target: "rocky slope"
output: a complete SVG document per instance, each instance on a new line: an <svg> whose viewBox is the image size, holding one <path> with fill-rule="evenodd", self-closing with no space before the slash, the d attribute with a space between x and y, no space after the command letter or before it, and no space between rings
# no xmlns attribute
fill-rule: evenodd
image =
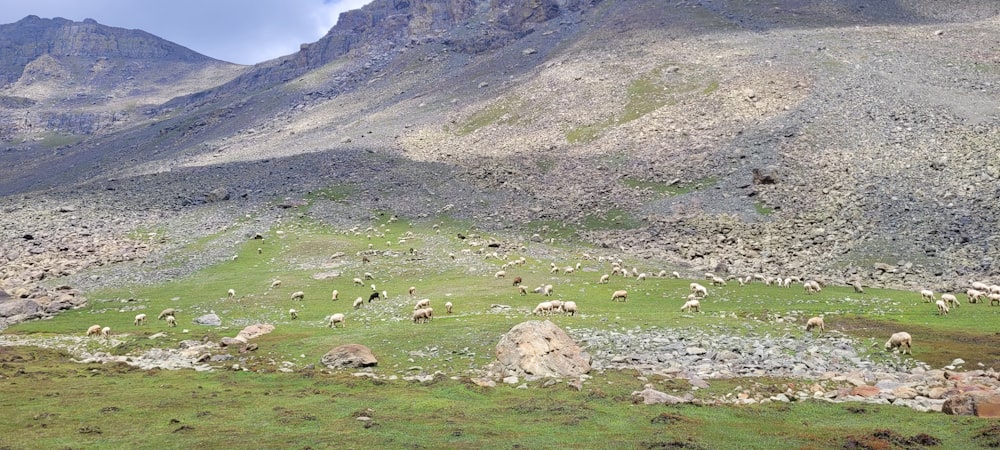
<svg viewBox="0 0 1000 450"><path fill-rule="evenodd" d="M995 56L1000 8L995 2L855 1L689 1L666 4L650 1L378 1L345 15L328 35L293 55L261 64L203 90L191 90L152 109L140 125L101 132L52 153L33 143L9 141L0 183L4 212L0 237L9 243L7 285L32 282L21 266L60 251L57 243L82 230L127 248L139 248L125 238L153 225L177 227L176 234L195 238L247 211L272 211L268 206L332 184L353 188L345 203L357 218L372 210L389 210L416 218L442 210L487 229L535 233L545 224L559 223L598 245L699 270L815 276L834 283L858 280L868 285L956 287L971 279L996 277L999 161L992 150L999 140L997 103L1000 62ZM27 94L5 98L4 114L37 100ZM22 239L45 228L45 240ZM73 207L69 221L59 205Z"/></svg>

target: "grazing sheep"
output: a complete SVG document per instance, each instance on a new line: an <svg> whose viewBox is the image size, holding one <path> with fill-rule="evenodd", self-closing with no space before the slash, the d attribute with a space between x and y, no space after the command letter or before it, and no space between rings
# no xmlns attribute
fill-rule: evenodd
<svg viewBox="0 0 1000 450"><path fill-rule="evenodd" d="M551 310L556 312L561 311L563 303L562 301L558 300L549 300L552 305L552 306Z"/></svg>
<svg viewBox="0 0 1000 450"><path fill-rule="evenodd" d="M408 295L411 297L413 297L415 293L416 287L414 286L412 286L408 288Z"/></svg>
<svg viewBox="0 0 1000 450"><path fill-rule="evenodd" d="M700 284L695 282L691 282L689 286L691 292L696 294L702 297L707 297L708 293L707 288Z"/></svg>
<svg viewBox="0 0 1000 450"><path fill-rule="evenodd" d="M973 303L984 302L987 297L987 292L971 288L966 291L968 298L969 303Z"/></svg>
<svg viewBox="0 0 1000 450"><path fill-rule="evenodd" d="M502 270L498 271L494 274L495 279L496 278L505 278L506 274L506 271Z"/></svg>
<svg viewBox="0 0 1000 450"><path fill-rule="evenodd" d="M941 300L945 302L949 307L959 307L960 304L955 295L948 293L940 295Z"/></svg>
<svg viewBox="0 0 1000 450"><path fill-rule="evenodd" d="M358 296L353 303L353 307L354 309L358 309L363 305L364 301L363 297Z"/></svg>
<svg viewBox="0 0 1000 450"><path fill-rule="evenodd" d="M711 284L714 286L726 286L726 280L720 277L716 276L711 279Z"/></svg>
<svg viewBox="0 0 1000 450"><path fill-rule="evenodd" d="M158 316L158 320L163 320L168 317L172 317L176 315L176 310L173 308L168 308L161 311Z"/></svg>
<svg viewBox="0 0 1000 450"><path fill-rule="evenodd" d="M565 274L573 273L575 270L576 269L572 266L567 266L562 269Z"/></svg>
<svg viewBox="0 0 1000 450"><path fill-rule="evenodd" d="M432 318L433 314L433 308L426 308L424 309L418 309L414 311L412 315L412 319L414 323L425 323L429 322Z"/></svg>
<svg viewBox="0 0 1000 450"><path fill-rule="evenodd" d="M890 339L886 343L884 348L888 351L894 351L894 349L899 348L902 354L908 353L912 355L912 337L906 332L898 332L891 335Z"/></svg>
<svg viewBox="0 0 1000 450"><path fill-rule="evenodd" d="M100 331L101 336L107 340L109 340L110 336L111 328L107 326L104 326Z"/></svg>
<svg viewBox="0 0 1000 450"><path fill-rule="evenodd" d="M805 293L810 294L821 292L822 288L818 281L814 280L808 280L803 282L803 286Z"/></svg>
<svg viewBox="0 0 1000 450"><path fill-rule="evenodd" d="M613 292L611 300L614 301L618 301L627 302L628 291L624 290L618 290Z"/></svg>
<svg viewBox="0 0 1000 450"><path fill-rule="evenodd" d="M289 309L289 313L291 320L296 320L298 317L297 310L293 309Z"/></svg>
<svg viewBox="0 0 1000 450"><path fill-rule="evenodd" d="M550 284L544 286L542 291L543 295L547 296L551 296L553 292L553 286Z"/></svg>
<svg viewBox="0 0 1000 450"><path fill-rule="evenodd" d="M863 294L864 290L860 282L859 281L855 281L851 284L855 293Z"/></svg>
<svg viewBox="0 0 1000 450"><path fill-rule="evenodd" d="M986 295L988 296L986 297L990 299L990 306L999 305L1000 305L1000 294L990 293Z"/></svg>
<svg viewBox="0 0 1000 450"><path fill-rule="evenodd" d="M447 315L448 314L452 314L453 306L452 301L451 303L450 301L445 303L445 307Z"/></svg>
<svg viewBox="0 0 1000 450"><path fill-rule="evenodd" d="M988 288L988 292L996 294L1000 294L1000 285L989 285Z"/></svg>
<svg viewBox="0 0 1000 450"><path fill-rule="evenodd" d="M989 285L983 282L970 280L970 282L971 288L982 291L989 292Z"/></svg>
<svg viewBox="0 0 1000 450"><path fill-rule="evenodd" d="M947 303L943 300L939 300L935 301L939 316L940 315L946 315L949 313L949 309Z"/></svg>
<svg viewBox="0 0 1000 450"><path fill-rule="evenodd" d="M281 280L274 280L269 287L273 289L279 287L281 284Z"/></svg>
<svg viewBox="0 0 1000 450"><path fill-rule="evenodd" d="M518 276L513 279L513 286L517 286L521 285L522 281L522 277Z"/></svg>
<svg viewBox="0 0 1000 450"><path fill-rule="evenodd" d="M379 292L375 291L370 294L368 298L368 302L371 303L373 300L380 299L380 295Z"/></svg>
<svg viewBox="0 0 1000 450"><path fill-rule="evenodd" d="M231 289L228 290L228 299L232 299L234 298L236 294L235 290L231 288Z"/></svg>
<svg viewBox="0 0 1000 450"><path fill-rule="evenodd" d="M637 281L645 281L648 276L648 274L644 272L643 273L639 273L636 277Z"/></svg>
<svg viewBox="0 0 1000 450"><path fill-rule="evenodd" d="M807 320L806 327L806 331L810 331L818 327L820 331L825 331L825 325L824 321L822 317L813 317Z"/></svg>
<svg viewBox="0 0 1000 450"><path fill-rule="evenodd" d="M527 288L523 285L518 285L517 287L519 291L519 294L523 296L526 295L527 295Z"/></svg>
<svg viewBox="0 0 1000 450"><path fill-rule="evenodd" d="M332 291L331 299L334 301L338 300L339 298L339 293L336 289Z"/></svg>
<svg viewBox="0 0 1000 450"><path fill-rule="evenodd" d="M176 321L176 317L172 315L166 317L166 322L169 327L176 327L177 325Z"/></svg>
<svg viewBox="0 0 1000 450"><path fill-rule="evenodd" d="M328 324L328 327L332 328L336 328L336 324L341 324L342 326L346 326L345 315L341 313L335 313L330 316Z"/></svg>
<svg viewBox="0 0 1000 450"><path fill-rule="evenodd" d="M430 299L426 298L421 300L416 303L413 309L415 310L428 308L430 305Z"/></svg>
<svg viewBox="0 0 1000 450"><path fill-rule="evenodd" d="M601 276L598 282L598 284L606 284L609 282L610 276L609 274L605 274Z"/></svg>
<svg viewBox="0 0 1000 450"><path fill-rule="evenodd" d="M373 280L374 278L373 274L369 272L366 272L363 274L364 280Z"/></svg>
<svg viewBox="0 0 1000 450"><path fill-rule="evenodd" d="M96 324L91 326L87 329L86 335L89 336L96 336L101 334L102 327Z"/></svg>
<svg viewBox="0 0 1000 450"><path fill-rule="evenodd" d="M562 304L562 310L573 317L577 311L577 304L573 301L567 301Z"/></svg>
<svg viewBox="0 0 1000 450"><path fill-rule="evenodd" d="M700 312L700 301L696 299L692 299L685 302L683 306L681 307L681 311L688 312Z"/></svg>
<svg viewBox="0 0 1000 450"><path fill-rule="evenodd" d="M257 250L258 255L262 254L262 248L258 247Z"/></svg>
<svg viewBox="0 0 1000 450"><path fill-rule="evenodd" d="M539 303L531 313L535 315L548 314L553 310L552 302L546 301Z"/></svg>
<svg viewBox="0 0 1000 450"><path fill-rule="evenodd" d="M930 303L931 302L935 300L934 292L928 289L925 289L920 291L920 295L923 301Z"/></svg>
<svg viewBox="0 0 1000 450"><path fill-rule="evenodd" d="M352 280L354 285L361 286L365 285L364 284L364 281L360 278L355 278Z"/></svg>
<svg viewBox="0 0 1000 450"><path fill-rule="evenodd" d="M135 315L134 321L134 325L136 326L145 325L147 322L147 318L146 314L142 313Z"/></svg>
<svg viewBox="0 0 1000 450"><path fill-rule="evenodd" d="M676 271L673 271L671 274L673 278L678 279L680 278L680 274Z"/></svg>

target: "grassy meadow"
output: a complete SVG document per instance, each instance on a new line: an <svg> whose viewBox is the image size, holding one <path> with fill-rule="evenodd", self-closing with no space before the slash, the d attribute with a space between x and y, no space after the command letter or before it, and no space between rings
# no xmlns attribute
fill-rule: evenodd
<svg viewBox="0 0 1000 450"><path fill-rule="evenodd" d="M89 306L46 320L18 324L3 332L41 339L65 335L82 336L89 325L111 326L115 347L96 337L85 341L88 349L122 356L154 348L175 348L180 340L220 339L254 323L274 323L276 330L253 341L259 348L214 366L213 372L144 370L121 364L79 364L66 351L33 347L0 347L0 405L7 415L0 423L0 448L622 448L771 449L874 448L975 448L1000 445L1000 429L989 420L918 412L904 407L815 401L733 406L633 404L630 394L649 382L663 392L709 399L753 384L782 393L797 380L767 379L709 380L711 388L693 391L686 381L625 371L594 371L579 390L561 382L532 381L486 388L469 381L477 369L492 361L497 339L514 325L535 318L529 312L545 297L538 294L519 295L511 280L518 275L529 288L552 283L556 299L577 301L581 313L547 317L564 329L594 329L633 332L654 328L689 328L800 335L807 317L825 315L828 332L856 336L874 358L895 358L880 349L889 334L903 329L914 335L914 358L939 368L960 357L967 368L1000 367L999 307L965 303L944 317L914 292L872 289L857 295L848 287L831 286L809 296L798 286L786 289L761 285L711 287L701 313L682 313L679 308L696 273L684 273L681 279L650 276L646 281L616 276L607 284L596 283L612 266L596 257L614 256L567 241L544 243L523 238L476 233L451 222L391 222L382 218L349 230L302 219L290 221L238 246L236 257L171 282L88 292ZM371 370L328 371L318 361L333 346L356 342L370 347L380 363ZM428 325L411 323L412 304L420 298L430 298L436 315ZM622 266L651 274L676 270L647 260L625 260ZM176 255L177 262L222 240L218 235L187 246ZM223 319L222 327L195 325L191 319L213 311ZM160 310L170 307L179 310L176 329L155 318ZM353 309L354 298L367 299L373 285L388 297ZM345 327L327 328L327 318L337 311L347 316ZM508 267L504 279L494 276L504 263L522 257L526 263ZM629 302L610 302L612 291L627 288ZM140 311L151 317L148 326L134 326L131 320ZM552 266L575 268L572 273L550 271ZM447 301L454 303L453 315L443 312ZM291 300L294 291L304 291L303 300ZM290 319L289 308L298 310L298 320ZM372 274L361 286L351 281Z"/></svg>

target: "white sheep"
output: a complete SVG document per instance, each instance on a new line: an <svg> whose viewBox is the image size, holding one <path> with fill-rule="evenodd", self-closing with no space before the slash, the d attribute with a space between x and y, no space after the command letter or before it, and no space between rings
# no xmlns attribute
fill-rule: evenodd
<svg viewBox="0 0 1000 450"><path fill-rule="evenodd" d="M332 292L331 298L334 302L335 301L339 299L339 291L335 289Z"/></svg>
<svg viewBox="0 0 1000 450"><path fill-rule="evenodd" d="M945 302L949 307L959 307L960 304L955 295L949 293L941 294L941 300Z"/></svg>
<svg viewBox="0 0 1000 450"><path fill-rule="evenodd" d="M553 292L553 286L550 284L544 286L542 292L545 296L551 296Z"/></svg>
<svg viewBox="0 0 1000 450"><path fill-rule="evenodd" d="M988 292L996 294L1000 294L1000 285L989 285L988 288Z"/></svg>
<svg viewBox="0 0 1000 450"><path fill-rule="evenodd" d="M968 299L969 303L973 303L984 302L987 296L987 292L979 290L973 288L969 288L966 292Z"/></svg>
<svg viewBox="0 0 1000 450"><path fill-rule="evenodd" d="M806 327L805 326L806 331L810 331L818 327L820 331L825 331L825 325L824 321L822 317L813 317L807 320Z"/></svg>
<svg viewBox="0 0 1000 450"><path fill-rule="evenodd" d="M173 308L168 308L161 311L158 316L158 320L163 320L168 317L172 317L176 315L176 310Z"/></svg>
<svg viewBox="0 0 1000 450"><path fill-rule="evenodd" d="M810 294L821 292L822 288L818 281L814 280L808 280L803 282L803 286L805 293Z"/></svg>
<svg viewBox="0 0 1000 450"><path fill-rule="evenodd" d="M518 285L517 287L520 295L525 296L523 295L527 295L527 290L526 286L522 285Z"/></svg>
<svg viewBox="0 0 1000 450"><path fill-rule="evenodd" d="M990 298L990 306L999 305L1000 305L1000 294L990 293L986 295L989 300Z"/></svg>
<svg viewBox="0 0 1000 450"><path fill-rule="evenodd" d="M236 293L234 289L230 288L227 293L228 297L228 299L232 299L235 297Z"/></svg>
<svg viewBox="0 0 1000 450"><path fill-rule="evenodd" d="M644 272L643 273L639 273L636 278L637 278L637 281L645 281L648 276L648 274Z"/></svg>
<svg viewBox="0 0 1000 450"><path fill-rule="evenodd" d="M281 280L274 280L269 287L273 289L279 287L281 284Z"/></svg>
<svg viewBox="0 0 1000 450"><path fill-rule="evenodd" d="M920 291L920 295L923 301L930 303L931 302L935 300L935 296L934 292L928 289L924 289Z"/></svg>
<svg viewBox="0 0 1000 450"><path fill-rule="evenodd" d="M970 280L970 282L971 288L982 291L987 292L989 292L989 285L983 282Z"/></svg>
<svg viewBox="0 0 1000 450"><path fill-rule="evenodd" d="M690 291L702 297L707 297L708 293L707 288L700 284L695 282L691 282L689 286Z"/></svg>
<svg viewBox="0 0 1000 450"><path fill-rule="evenodd" d="M552 311L553 307L552 303L548 301L544 301L539 303L531 313L535 315L547 314Z"/></svg>
<svg viewBox="0 0 1000 450"><path fill-rule="evenodd" d="M565 274L573 273L575 270L576 269L572 266L567 266L562 269Z"/></svg>
<svg viewBox="0 0 1000 450"><path fill-rule="evenodd" d="M726 280L720 277L716 276L711 279L711 284L714 286L726 286Z"/></svg>
<svg viewBox="0 0 1000 450"><path fill-rule="evenodd" d="M893 350L899 348L902 354L908 353L912 355L912 339L909 333L905 332L898 332L891 335L890 339L886 342L885 347L886 350Z"/></svg>
<svg viewBox="0 0 1000 450"><path fill-rule="evenodd" d="M292 320L296 320L298 317L298 311L295 309L289 309L289 315L291 319Z"/></svg>
<svg viewBox="0 0 1000 450"><path fill-rule="evenodd" d="M292 299L290 300L303 300L304 298L304 292L302 291L297 291L293 293L292 293L290 298Z"/></svg>
<svg viewBox="0 0 1000 450"><path fill-rule="evenodd" d="M358 309L363 305L364 301L363 297L358 296L353 303L353 307L354 309Z"/></svg>
<svg viewBox="0 0 1000 450"><path fill-rule="evenodd" d="M700 301L696 299L692 299L685 302L683 306L681 307L681 311L688 312L700 312Z"/></svg>
<svg viewBox="0 0 1000 450"><path fill-rule="evenodd" d="M364 280L373 280L374 278L373 274L369 272L366 272L363 274Z"/></svg>
<svg viewBox="0 0 1000 450"><path fill-rule="evenodd" d="M142 313L138 314L134 317L134 325L136 326L145 325L147 322L147 318L146 314Z"/></svg>
<svg viewBox="0 0 1000 450"><path fill-rule="evenodd" d="M413 309L415 310L428 308L430 305L430 299L426 298L421 300L416 303Z"/></svg>
<svg viewBox="0 0 1000 450"><path fill-rule="evenodd" d="M452 314L453 306L452 301L451 303L450 301L445 303L445 307L447 315L448 314Z"/></svg>
<svg viewBox="0 0 1000 450"><path fill-rule="evenodd" d="M166 322L169 327L176 327L177 325L176 321L176 317L172 315L168 316L166 316Z"/></svg>
<svg viewBox="0 0 1000 450"><path fill-rule="evenodd" d="M101 334L102 327L100 325L96 324L91 326L87 329L86 335L89 336L97 336Z"/></svg>
<svg viewBox="0 0 1000 450"><path fill-rule="evenodd" d="M628 291L624 290L618 290L613 292L611 300L614 301L618 301L627 302Z"/></svg>
<svg viewBox="0 0 1000 450"><path fill-rule="evenodd" d="M949 312L949 308L947 304L944 300L939 300L935 301L939 316L940 315L947 315Z"/></svg>
<svg viewBox="0 0 1000 450"><path fill-rule="evenodd" d="M110 336L111 328L107 326L104 326L100 331L101 336L107 340L109 340Z"/></svg>
<svg viewBox="0 0 1000 450"><path fill-rule="evenodd" d="M562 310L563 302L559 300L550 300L550 302L552 306L551 310L554 312L558 312Z"/></svg>
<svg viewBox="0 0 1000 450"><path fill-rule="evenodd" d="M598 284L606 284L609 282L610 276L609 274L605 274L601 276L598 282Z"/></svg>
<svg viewBox="0 0 1000 450"><path fill-rule="evenodd" d="M573 301L567 301L562 303L562 310L569 315L574 316L578 309L577 304Z"/></svg>
<svg viewBox="0 0 1000 450"><path fill-rule="evenodd" d="M677 279L681 278L679 272L675 271L674 270L671 274L673 278Z"/></svg>
<svg viewBox="0 0 1000 450"><path fill-rule="evenodd" d="M412 286L408 288L408 295L412 298L415 294L416 287L414 286Z"/></svg>
<svg viewBox="0 0 1000 450"><path fill-rule="evenodd" d="M425 323L429 322L432 318L433 314L433 308L416 309L412 315L412 319L414 323Z"/></svg>
<svg viewBox="0 0 1000 450"><path fill-rule="evenodd" d="M505 278L506 274L506 271L502 270L498 271L494 274L494 277L499 279L501 278Z"/></svg>
<svg viewBox="0 0 1000 450"><path fill-rule="evenodd" d="M328 327L335 328L338 323L342 325L342 326L346 326L345 315L341 313L335 313L330 316L328 324Z"/></svg>
<svg viewBox="0 0 1000 450"><path fill-rule="evenodd" d="M358 286L362 286L364 285L364 281L360 278L354 278L353 280L353 284Z"/></svg>

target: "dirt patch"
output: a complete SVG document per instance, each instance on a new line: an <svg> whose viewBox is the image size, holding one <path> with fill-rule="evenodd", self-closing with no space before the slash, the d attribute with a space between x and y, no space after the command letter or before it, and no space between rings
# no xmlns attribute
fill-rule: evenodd
<svg viewBox="0 0 1000 450"><path fill-rule="evenodd" d="M983 429L973 437L983 448L1000 448L1000 425L991 425Z"/></svg>
<svg viewBox="0 0 1000 450"><path fill-rule="evenodd" d="M670 425L675 423L688 421L685 417L678 415L670 413L664 412L659 415L652 418L651 421L652 424L659 424Z"/></svg>
<svg viewBox="0 0 1000 450"><path fill-rule="evenodd" d="M847 449L863 449L876 450L885 449L887 450L894 449L917 450L941 445L940 440L932 436L922 433L910 437L906 437L892 430L883 429L881 430L876 430L870 434L861 436L848 436L842 448Z"/></svg>
<svg viewBox="0 0 1000 450"><path fill-rule="evenodd" d="M951 330L940 330L914 325L901 325L891 322L862 317L845 317L838 320L838 326L845 333L857 338L874 338L884 342L893 332L906 331L913 336L913 357L934 367L940 367L951 364L957 357L966 361L965 367L976 368L980 363L985 367L1000 368L1000 333L973 333Z"/></svg>

